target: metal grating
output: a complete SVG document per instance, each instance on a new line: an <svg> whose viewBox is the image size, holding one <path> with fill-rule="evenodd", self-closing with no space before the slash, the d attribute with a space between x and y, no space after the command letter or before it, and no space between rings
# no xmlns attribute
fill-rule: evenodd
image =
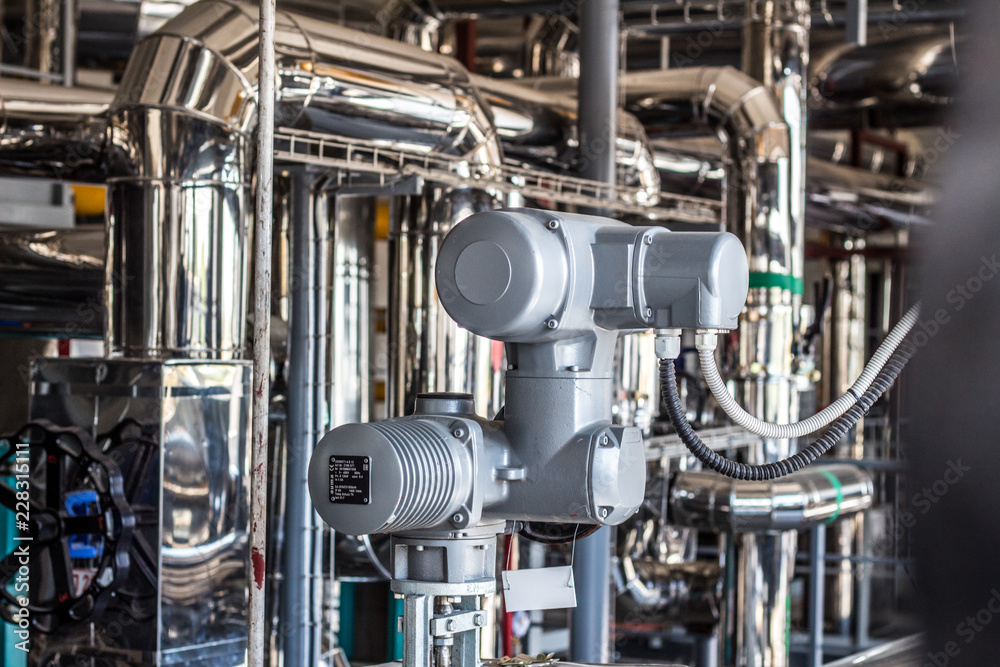
<svg viewBox="0 0 1000 667"><path fill-rule="evenodd" d="M641 189L609 185L576 177L504 165L500 170L472 170L458 157L430 151L421 146L401 147L397 144L347 138L296 130L283 129L274 134L274 159L287 163L308 164L346 172L365 174L378 185L387 186L413 175L429 181L454 186L470 186L501 192L519 192L525 197L570 205L608 209L615 212L638 215L648 219L692 223L717 224L722 218L722 202L661 192L655 205L639 204L646 193Z"/></svg>

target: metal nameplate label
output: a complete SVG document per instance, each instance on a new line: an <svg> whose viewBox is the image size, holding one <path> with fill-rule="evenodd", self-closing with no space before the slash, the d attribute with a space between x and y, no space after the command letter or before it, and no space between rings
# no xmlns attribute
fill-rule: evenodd
<svg viewBox="0 0 1000 667"><path fill-rule="evenodd" d="M371 501L371 471L370 456L330 456L329 461L329 498L331 503L367 505Z"/></svg>

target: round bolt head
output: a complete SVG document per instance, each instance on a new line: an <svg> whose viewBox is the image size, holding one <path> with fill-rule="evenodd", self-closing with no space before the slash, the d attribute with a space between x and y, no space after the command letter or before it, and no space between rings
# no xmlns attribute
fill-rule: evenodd
<svg viewBox="0 0 1000 667"><path fill-rule="evenodd" d="M552 329L553 329L557 328L559 323L557 322L559 321L554 318L550 318L546 323L547 328Z"/></svg>
<svg viewBox="0 0 1000 667"><path fill-rule="evenodd" d="M567 368L570 372L577 372L580 370L578 365L572 365Z"/></svg>
<svg viewBox="0 0 1000 667"><path fill-rule="evenodd" d="M606 518L608 515L608 509L606 508L601 508L600 514L602 518Z"/></svg>
<svg viewBox="0 0 1000 667"><path fill-rule="evenodd" d="M460 428L456 428L452 433L452 435L456 438L462 438L466 435L464 429Z"/></svg>
<svg viewBox="0 0 1000 667"><path fill-rule="evenodd" d="M461 513L457 513L452 516L452 522L458 524L456 523L461 523L463 522L465 518L463 514Z"/></svg>
<svg viewBox="0 0 1000 667"><path fill-rule="evenodd" d="M653 237L652 236L647 234L643 237L643 241L645 245L651 245L653 241Z"/></svg>
<svg viewBox="0 0 1000 667"><path fill-rule="evenodd" d="M651 318L653 314L653 312L651 308L646 308L645 311L645 317L647 318Z"/></svg>
<svg viewBox="0 0 1000 667"><path fill-rule="evenodd" d="M548 221L546 225L548 229L553 230L554 230L558 229L560 224L558 220L554 219L552 219Z"/></svg>
<svg viewBox="0 0 1000 667"><path fill-rule="evenodd" d="M600 444L606 446L609 444L609 438L607 435L603 435L600 440Z"/></svg>

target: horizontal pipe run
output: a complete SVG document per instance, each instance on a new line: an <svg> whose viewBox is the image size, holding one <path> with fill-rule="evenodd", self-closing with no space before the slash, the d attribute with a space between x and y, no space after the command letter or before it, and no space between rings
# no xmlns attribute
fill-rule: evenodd
<svg viewBox="0 0 1000 667"><path fill-rule="evenodd" d="M670 522L675 525L732 533L755 533L798 530L825 523L831 523L842 517L865 510L872 505L873 485L870 476L859 468L851 465L821 465L817 464L777 480L762 482L740 481L709 472L680 472L675 475L669 492Z"/></svg>

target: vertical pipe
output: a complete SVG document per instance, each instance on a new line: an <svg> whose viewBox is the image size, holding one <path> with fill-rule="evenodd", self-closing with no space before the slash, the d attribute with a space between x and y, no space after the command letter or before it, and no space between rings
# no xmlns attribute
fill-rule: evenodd
<svg viewBox="0 0 1000 667"><path fill-rule="evenodd" d="M695 636L694 641L694 665L697 667L718 667L719 663L719 645L718 638L713 634Z"/></svg>
<svg viewBox="0 0 1000 667"><path fill-rule="evenodd" d="M847 0L846 15L846 42L860 46L865 46L867 42L868 0Z"/></svg>
<svg viewBox="0 0 1000 667"><path fill-rule="evenodd" d="M253 390L251 473L251 510L250 553L253 581L250 587L249 610L248 666L263 667L265 660L265 594L264 590L267 517L268 412L270 376L270 339L273 200L273 148L275 89L275 51L274 46L275 0L265 0L261 2L259 30L259 75L257 141L257 171L254 279Z"/></svg>
<svg viewBox="0 0 1000 667"><path fill-rule="evenodd" d="M811 590L810 595L809 624L809 650L808 663L809 667L821 667L823 663L824 620L825 559L826 543L826 525L819 525L812 530L810 549Z"/></svg>
<svg viewBox="0 0 1000 667"><path fill-rule="evenodd" d="M77 19L77 0L63 0L61 24L62 22L61 69L63 86L72 87L76 84Z"/></svg>
<svg viewBox="0 0 1000 667"><path fill-rule="evenodd" d="M868 334L866 312L867 269L865 257L859 253L846 259L833 261L831 268L834 289L830 325L829 370L823 375L828 378L827 401L846 392L865 365ZM846 636L850 634L856 601L855 593L856 571L860 574L865 568L854 563L851 558L861 549L864 531L864 515L858 514L838 522L829 529L827 542L830 552L842 557L828 581L828 589L826 595L827 617L836 633ZM835 448L834 454L842 458L864 459L864 422L862 418Z"/></svg>
<svg viewBox="0 0 1000 667"><path fill-rule="evenodd" d="M308 585L310 563L312 559L312 507L306 490L309 455L305 445L312 436L315 422L314 390L316 386L315 360L317 343L316 299L317 283L316 258L317 236L310 174L304 170L294 173L291 198L290 253L293 269L291 280L288 370L288 414L286 508L282 607L281 605L283 665L308 665L310 649L308 626L311 614L312 595Z"/></svg>
<svg viewBox="0 0 1000 667"><path fill-rule="evenodd" d="M744 402L754 414L770 422L787 423L798 418L799 406L798 394L802 380L796 376L792 351L801 307L804 257L806 71L808 64L809 0L755 0L748 2L744 29L743 70L772 89L789 128L790 144L788 164L779 166L775 174L778 200L768 214L780 219L767 228L783 228L785 234L779 254L766 243L747 243L751 268L751 290L746 311L757 316L752 319L743 316L740 327L740 369L745 373ZM793 533L739 536L736 582L736 646L735 665L759 667L787 667L789 663L789 586L794 564L797 536ZM766 441L750 452L751 463L767 463L790 455L792 447L790 440ZM751 217L746 229L751 232L759 223ZM744 238L750 242L756 237L752 233Z"/></svg>
<svg viewBox="0 0 1000 667"><path fill-rule="evenodd" d="M615 145L619 99L619 0L582 0L579 10L581 66L578 95L578 130L581 156L580 176L612 185L616 178ZM571 637L570 654L573 661L589 663L608 663L609 659L611 542L615 531L606 527L577 543L573 565L578 604L571 616ZM588 213L602 214L599 210Z"/></svg>

